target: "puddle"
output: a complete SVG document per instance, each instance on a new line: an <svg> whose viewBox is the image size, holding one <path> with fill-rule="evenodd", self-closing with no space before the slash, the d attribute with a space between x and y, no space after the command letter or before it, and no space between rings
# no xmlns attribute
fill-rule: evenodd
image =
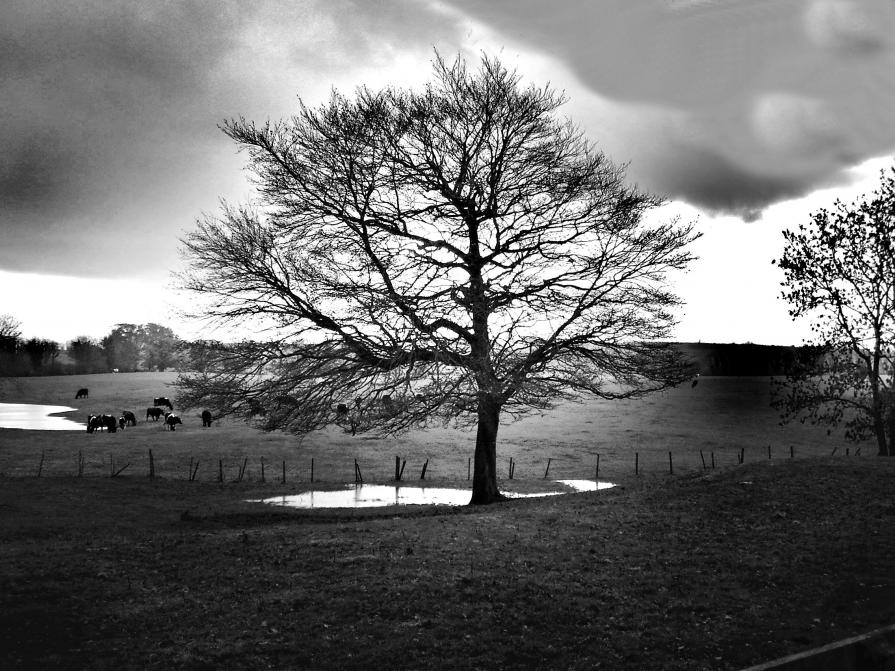
<svg viewBox="0 0 895 671"><path fill-rule="evenodd" d="M69 431L84 430L85 424L63 417L49 416L53 413L61 413L77 409L65 406L26 404L0 403L0 428L28 429L37 430L65 430Z"/></svg>
<svg viewBox="0 0 895 671"><path fill-rule="evenodd" d="M381 507L393 505L448 505L457 506L469 504L471 496L471 489L419 487L390 485L361 485L348 485L346 489L327 491L310 491L299 494L282 496L250 501L282 506L306 509L319 508L354 508ZM614 487L614 483L585 480L560 480L556 481L578 491L593 491ZM502 492L510 498L521 498L559 495L569 492L561 491L529 493Z"/></svg>

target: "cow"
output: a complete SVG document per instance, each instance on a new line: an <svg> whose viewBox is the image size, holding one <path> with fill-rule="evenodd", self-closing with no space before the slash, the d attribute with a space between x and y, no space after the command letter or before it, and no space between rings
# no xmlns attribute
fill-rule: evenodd
<svg viewBox="0 0 895 671"><path fill-rule="evenodd" d="M336 412L337 418L343 418L347 417L349 413L349 409L347 405L343 403L337 404Z"/></svg>
<svg viewBox="0 0 895 671"><path fill-rule="evenodd" d="M163 412L162 408L154 407L150 407L152 408L147 408L146 413L146 419L147 421L152 417L153 421L157 421L162 416Z"/></svg>
<svg viewBox="0 0 895 671"><path fill-rule="evenodd" d="M122 410L122 416L128 425L135 426L137 422L135 416L133 412L126 410Z"/></svg>
<svg viewBox="0 0 895 671"><path fill-rule="evenodd" d="M127 424L127 420L123 416L118 418L118 425L120 430L124 430Z"/></svg>
<svg viewBox="0 0 895 671"><path fill-rule="evenodd" d="M387 394L381 396L381 402L384 409L388 412L392 412L394 408L393 401L391 395Z"/></svg>
<svg viewBox="0 0 895 671"><path fill-rule="evenodd" d="M113 415L103 414L100 418L100 423L111 433L115 433L118 428L118 421Z"/></svg>
<svg viewBox="0 0 895 671"><path fill-rule="evenodd" d="M165 413L165 427L174 432L176 424L182 424L182 421L180 417L172 412L167 412L169 413Z"/></svg>
<svg viewBox="0 0 895 671"><path fill-rule="evenodd" d="M167 406L170 411L173 411L173 405L169 399L165 397L157 397L159 398L154 398L153 403L154 406Z"/></svg>
<svg viewBox="0 0 895 671"><path fill-rule="evenodd" d="M203 428L212 426L212 413L208 410L204 410L201 414Z"/></svg>
<svg viewBox="0 0 895 671"><path fill-rule="evenodd" d="M87 388L81 388L77 391L76 396L76 400L79 399L84 398L88 398L88 396L89 392Z"/></svg>
<svg viewBox="0 0 895 671"><path fill-rule="evenodd" d="M92 433L98 430L106 429L111 433L117 432L118 426L118 421L113 415L102 414L104 415L92 415L88 416L87 429L87 433Z"/></svg>

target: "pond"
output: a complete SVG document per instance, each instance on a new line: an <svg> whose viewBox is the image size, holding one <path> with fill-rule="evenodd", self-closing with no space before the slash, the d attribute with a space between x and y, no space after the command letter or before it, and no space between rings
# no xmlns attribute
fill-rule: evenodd
<svg viewBox="0 0 895 671"><path fill-rule="evenodd" d="M393 505L447 505L458 506L468 504L471 496L471 489L421 487L393 485L360 485L346 485L347 489L329 491L319 490L252 501L273 505L305 509L324 508L355 508L378 507ZM573 491L594 491L614 487L613 483L603 481L599 482L591 480L558 480L553 482L565 485ZM568 491L552 491L526 494L511 492L502 492L512 498L551 496L569 493Z"/></svg>
<svg viewBox="0 0 895 671"><path fill-rule="evenodd" d="M65 406L30 404L0 403L0 428L69 431L84 430L86 424L64 417L52 416L77 409Z"/></svg>

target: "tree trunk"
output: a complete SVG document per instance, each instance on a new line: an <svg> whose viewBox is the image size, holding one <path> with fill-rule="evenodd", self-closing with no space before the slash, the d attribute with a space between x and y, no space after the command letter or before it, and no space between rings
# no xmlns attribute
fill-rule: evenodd
<svg viewBox="0 0 895 671"><path fill-rule="evenodd" d="M875 403L873 410L873 416L874 432L877 440L878 448L878 456L888 456L890 453L886 439L886 429L883 417L883 414L879 404Z"/></svg>
<svg viewBox="0 0 895 671"><path fill-rule="evenodd" d="M888 430L888 456L895 456L895 407L889 407Z"/></svg>
<svg viewBox="0 0 895 671"><path fill-rule="evenodd" d="M488 504L506 499L498 490L497 481L496 452L496 441L499 424L500 404L486 395L480 395L478 409L478 425L474 461L473 486L470 505Z"/></svg>

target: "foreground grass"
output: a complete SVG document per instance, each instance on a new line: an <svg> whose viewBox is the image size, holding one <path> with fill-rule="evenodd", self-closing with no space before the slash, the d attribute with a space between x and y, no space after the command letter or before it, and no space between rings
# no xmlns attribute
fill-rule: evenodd
<svg viewBox="0 0 895 671"><path fill-rule="evenodd" d="M891 623L895 614L895 460L837 458L760 462L692 476L629 478L623 487L602 492L516 501L483 508L419 508L330 512L275 509L243 502L272 490L257 483L236 485L137 478L0 478L0 668L185 669L240 668L394 669L515 668L584 669L735 669Z"/></svg>

